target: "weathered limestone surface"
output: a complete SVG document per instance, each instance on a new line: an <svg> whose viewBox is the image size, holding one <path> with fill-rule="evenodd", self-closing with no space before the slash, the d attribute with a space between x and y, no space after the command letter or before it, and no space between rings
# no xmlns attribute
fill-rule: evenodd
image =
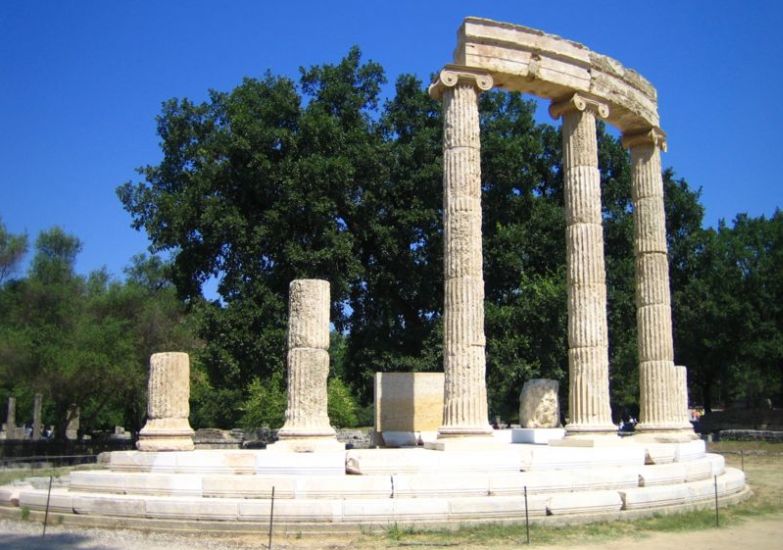
<svg viewBox="0 0 783 550"><path fill-rule="evenodd" d="M65 435L67 440L74 440L78 439L78 431L80 427L80 408L76 404L72 404L69 408L67 413L68 415L68 421Z"/></svg>
<svg viewBox="0 0 783 550"><path fill-rule="evenodd" d="M615 60L592 51L582 44L524 26L474 17L467 17L458 33L458 44L454 54L454 63L471 67L475 71L485 71L491 74L496 84L509 90L530 93L546 98L560 98L575 92L593 97L608 105L607 121L626 132L659 125L656 89L644 78Z"/></svg>
<svg viewBox="0 0 783 550"><path fill-rule="evenodd" d="M150 369L148 387L147 423L139 433L137 448L141 451L188 451L194 449L194 432L189 424L189 357L186 353L174 352L152 354L150 361Z"/></svg>
<svg viewBox="0 0 783 550"><path fill-rule="evenodd" d="M38 440L41 438L42 428L42 402L43 396L39 393L34 394L33 418L32 437L33 440Z"/></svg>
<svg viewBox="0 0 783 550"><path fill-rule="evenodd" d="M690 422L689 405L687 378L687 368L684 366L674 366L675 380L675 387L677 388L679 395L679 408L676 415L681 419L682 426L686 429L692 429L692 426Z"/></svg>
<svg viewBox="0 0 783 550"><path fill-rule="evenodd" d="M636 275L637 326L640 382L640 421L636 429L640 432L668 432L681 430L692 433L692 427L684 422L687 406L683 409L682 388L673 361L674 357L663 188L660 157L660 150L666 148L665 135L659 129L652 127L641 132L627 133L623 136L623 144L631 150L632 182L632 197L634 204L634 244Z"/></svg>
<svg viewBox="0 0 783 550"><path fill-rule="evenodd" d="M444 374L427 372L413 373L379 373L375 373L375 431L380 432L388 431L401 432L424 432L437 431L442 421L444 389Z"/></svg>
<svg viewBox="0 0 783 550"><path fill-rule="evenodd" d="M5 435L6 439L20 439L23 435L23 430L16 425L16 398L12 396L8 398L7 407L7 418L5 426Z"/></svg>
<svg viewBox="0 0 783 550"><path fill-rule="evenodd" d="M330 289L328 281L312 279L299 279L291 282L289 290L288 373L288 401L285 424L278 433L280 440L298 440L312 438L326 438L336 445L336 431L330 426L327 404L327 381L329 370L329 323ZM313 450L302 448L295 447L291 450Z"/></svg>
<svg viewBox="0 0 783 550"><path fill-rule="evenodd" d="M559 382L555 380L545 379L533 379L525 382L520 395L519 420L521 428L555 428L560 426L560 416L558 396Z"/></svg>
<svg viewBox="0 0 783 550"><path fill-rule="evenodd" d="M607 118L608 106L574 93L564 100L552 104L549 111L554 118L563 117L563 154L566 224L568 305L569 421L566 427L567 436L616 432L612 422L609 402L608 351L605 274L600 194L600 176L598 165L595 117Z"/></svg>
<svg viewBox="0 0 783 550"><path fill-rule="evenodd" d="M484 291L482 260L480 146L479 138L478 93L492 87L492 80L486 74L466 71L459 67L449 66L440 73L438 81L430 87L430 95L443 100L444 112L444 259L445 267L444 310L444 367L445 379L443 417L438 437L489 435L492 431L488 418L485 378Z"/></svg>

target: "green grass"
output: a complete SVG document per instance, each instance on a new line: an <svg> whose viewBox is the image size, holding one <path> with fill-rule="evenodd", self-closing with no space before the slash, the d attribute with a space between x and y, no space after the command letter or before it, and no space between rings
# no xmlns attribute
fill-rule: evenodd
<svg viewBox="0 0 783 550"><path fill-rule="evenodd" d="M738 504L719 508L720 527L735 525L747 519L783 512L783 444L762 442L721 442L710 445L710 452L725 452L727 466L739 468L741 463L740 451L745 451L744 463L747 479L753 490L753 497ZM614 521L561 527L538 525L530 525L530 540L536 545L580 543L597 543L622 537L641 538L655 532L679 532L715 528L715 512L713 508L699 511L658 515L647 518L630 521ZM391 545L402 546L500 546L524 544L526 540L525 525L503 525L469 526L453 531L438 530L431 531L397 528L387 531L387 540Z"/></svg>
<svg viewBox="0 0 783 550"><path fill-rule="evenodd" d="M18 480L34 477L47 477L51 476L58 478L68 474L72 471L76 470L95 469L99 469L105 467L97 464L84 464L75 466L51 468L39 468L35 469L19 468L0 470L0 485L8 484Z"/></svg>

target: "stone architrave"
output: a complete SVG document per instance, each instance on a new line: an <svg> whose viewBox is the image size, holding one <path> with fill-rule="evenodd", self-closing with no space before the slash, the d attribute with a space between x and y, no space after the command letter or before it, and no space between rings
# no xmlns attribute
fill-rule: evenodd
<svg viewBox="0 0 783 550"><path fill-rule="evenodd" d="M443 155L444 159L443 185L444 189L444 370L445 376L443 421L438 431L439 438L491 435L492 429L489 423L485 376L484 289L482 260L480 146L478 104L478 94L493 87L493 80L487 73L472 71L448 64L428 90L432 98L443 100L444 120Z"/></svg>
<svg viewBox="0 0 783 550"><path fill-rule="evenodd" d="M78 433L80 425L80 409L77 405L73 404L68 409L67 415L68 421L66 427L66 431L65 436L67 440L78 440Z"/></svg>
<svg viewBox="0 0 783 550"><path fill-rule="evenodd" d="M550 113L554 118L562 117L563 155L566 230L567 287L568 299L569 422L566 426L567 437L616 433L616 427L612 424L609 396L607 316L600 182L598 163L595 117L607 118L609 111L607 105L579 94L575 94L551 104Z"/></svg>
<svg viewBox="0 0 783 550"><path fill-rule="evenodd" d="M659 128L651 128L642 132L626 133L623 137L623 145L631 150L632 198L634 205L634 247L636 271L636 294L640 392L640 421L636 428L639 433L651 433L684 431L693 433L692 425L683 425L682 394L674 364L668 260L660 151L666 149L665 135Z"/></svg>
<svg viewBox="0 0 783 550"><path fill-rule="evenodd" d="M560 414L558 396L559 382L551 379L533 379L526 381L520 394L519 419L521 428L555 428L560 426Z"/></svg>
<svg viewBox="0 0 783 550"><path fill-rule="evenodd" d="M139 451L189 451L194 449L194 432L189 423L189 357L187 353L173 352L152 354L150 361L150 369L148 387L147 423L139 433L139 439L136 445Z"/></svg>
<svg viewBox="0 0 783 550"><path fill-rule="evenodd" d="M33 418L32 435L32 440L38 440L41 438L42 430L42 402L43 396L39 393L34 394Z"/></svg>
<svg viewBox="0 0 783 550"><path fill-rule="evenodd" d="M327 381L329 370L329 326L330 290L328 281L313 279L299 279L291 282L289 287L288 362L288 402L284 425L278 432L279 443L274 444L276 448L307 452L321 449L342 448L336 438L336 433L329 420L327 402Z"/></svg>

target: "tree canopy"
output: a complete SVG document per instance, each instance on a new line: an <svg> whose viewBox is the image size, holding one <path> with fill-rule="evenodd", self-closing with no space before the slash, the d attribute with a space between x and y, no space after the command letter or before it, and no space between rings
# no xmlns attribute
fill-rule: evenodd
<svg viewBox="0 0 783 550"><path fill-rule="evenodd" d="M81 406L87 427L122 423L137 428L143 419L146 366L151 352L175 349L192 353L191 421L195 427L281 423L285 404L285 339L288 285L293 278L319 277L331 282L333 332L330 413L337 425L367 421L374 372L442 370L443 249L442 218L442 117L440 103L430 99L421 80L404 74L389 88L382 68L353 49L340 62L301 69L298 81L270 74L245 80L230 92L210 91L207 101L167 100L157 120L163 159L139 169L140 181L124 183L116 190L136 229L147 232L154 256L136 256L120 282L101 270L84 277L73 272L81 241L57 227L38 235L27 275L15 278L27 248L27 236L9 234L0 222L0 391L30 400L33 392L43 391L60 419L71 402ZM567 387L565 249L560 129L536 120L536 102L515 93L493 90L480 96L482 192L488 395L491 414L515 420L522 383L533 377L555 378ZM783 288L783 214L754 218L740 214L732 223L704 229L700 193L669 169L663 173L672 290L676 362L688 366L692 399L705 405L780 396L783 389ZM606 261L612 406L618 414L639 404L629 155L608 128L597 125ZM217 298L204 296L205 285L216 284Z"/></svg>

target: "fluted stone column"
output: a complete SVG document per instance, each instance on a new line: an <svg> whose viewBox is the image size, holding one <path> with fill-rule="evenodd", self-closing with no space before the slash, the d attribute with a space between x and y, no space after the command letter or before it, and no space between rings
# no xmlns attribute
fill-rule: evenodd
<svg viewBox="0 0 783 550"><path fill-rule="evenodd" d="M18 430L16 424L16 397L9 397L7 404L6 436L7 439L15 439L19 438L19 432L22 430Z"/></svg>
<svg viewBox="0 0 783 550"><path fill-rule="evenodd" d="M684 429L692 429L692 424L690 423L689 404L687 378L687 368L684 366L674 366L675 378L675 383L678 390L679 403L679 407L676 414L679 419L681 424Z"/></svg>
<svg viewBox="0 0 783 550"><path fill-rule="evenodd" d="M636 428L639 433L683 430L681 396L674 369L671 308L663 188L660 151L666 147L665 134L659 129L653 128L646 131L623 135L623 145L630 149L632 173L632 197L634 204L634 243L636 278L637 330L640 385L640 421ZM689 423L686 430L693 432Z"/></svg>
<svg viewBox="0 0 783 550"><path fill-rule="evenodd" d="M147 422L139 433L139 439L136 445L139 451L188 451L194 449L194 433L189 423L189 357L187 353L173 352L153 354L150 359L150 368L148 386Z"/></svg>
<svg viewBox="0 0 783 550"><path fill-rule="evenodd" d="M42 431L42 402L43 396L39 393L34 394L33 417L32 440L40 440Z"/></svg>
<svg viewBox="0 0 783 550"><path fill-rule="evenodd" d="M601 205L600 176L598 164L595 116L608 117L608 106L576 94L564 100L552 103L550 113L554 118L562 117L563 158L566 226L566 244L568 304L569 421L566 427L567 437L616 433L616 428L612 423L609 397L608 350L606 292Z"/></svg>
<svg viewBox="0 0 783 550"><path fill-rule="evenodd" d="M443 100L444 120L443 155L444 217L444 367L445 378L443 423L438 432L438 438L461 436L479 436L491 434L493 428L489 425L485 376L484 291L482 260L480 141L478 96L481 91L490 89L493 84L491 76L456 66L447 66L430 88L430 96Z"/></svg>
<svg viewBox="0 0 783 550"><path fill-rule="evenodd" d="M311 279L293 280L289 287L288 363L288 401L285 424L278 433L281 443L287 440L325 440L337 447L336 433L330 424L327 407L327 381L329 370L329 349L330 338L329 329L330 289L328 281ZM306 451L312 450L306 441L301 445L295 445L290 449Z"/></svg>

